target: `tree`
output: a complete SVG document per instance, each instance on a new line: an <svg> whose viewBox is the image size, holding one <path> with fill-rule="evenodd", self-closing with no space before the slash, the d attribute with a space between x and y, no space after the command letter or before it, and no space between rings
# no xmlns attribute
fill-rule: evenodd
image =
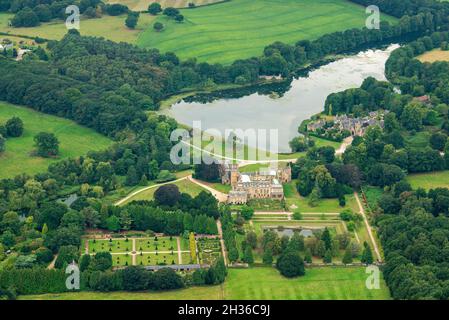
<svg viewBox="0 0 449 320"><path fill-rule="evenodd" d="M181 194L180 194L178 186L174 184L168 184L160 187L155 191L154 196L155 201L160 205L173 206L180 200Z"/></svg>
<svg viewBox="0 0 449 320"><path fill-rule="evenodd" d="M147 272L142 268L135 266L130 266L120 271L119 272L123 282L123 286L124 290L129 291L140 291L148 289L149 280L149 276Z"/></svg>
<svg viewBox="0 0 449 320"><path fill-rule="evenodd" d="M430 138L430 145L433 149L441 151L443 151L446 144L448 140L448 136L446 134L439 132L435 132L437 133L433 133Z"/></svg>
<svg viewBox="0 0 449 320"><path fill-rule="evenodd" d="M171 7L168 7L163 10L163 14L169 17L174 17L178 15L179 15L179 10L175 8Z"/></svg>
<svg viewBox="0 0 449 320"><path fill-rule="evenodd" d="M367 242L365 240L364 245L364 249L362 255L361 262L367 264L372 264L373 262L373 258L371 249Z"/></svg>
<svg viewBox="0 0 449 320"><path fill-rule="evenodd" d="M273 252L271 248L266 248L264 251L262 259L263 259L263 263L271 266L273 263Z"/></svg>
<svg viewBox="0 0 449 320"><path fill-rule="evenodd" d="M159 22L155 22L153 26L154 30L158 32L162 31L164 29L164 25L163 24Z"/></svg>
<svg viewBox="0 0 449 320"><path fill-rule="evenodd" d="M331 250L332 248L332 240L329 229L326 227L323 232L321 236L321 240L324 242L326 251Z"/></svg>
<svg viewBox="0 0 449 320"><path fill-rule="evenodd" d="M148 8L148 12L152 15L156 15L163 11L160 4L156 2L154 2L150 4Z"/></svg>
<svg viewBox="0 0 449 320"><path fill-rule="evenodd" d="M245 205L241 208L241 214L244 219L248 221L249 220L251 219L254 214L254 209L252 207Z"/></svg>
<svg viewBox="0 0 449 320"><path fill-rule="evenodd" d="M139 13L137 12L129 12L127 17L125 21L125 24L128 28L133 29L137 26L139 17Z"/></svg>
<svg viewBox="0 0 449 320"><path fill-rule="evenodd" d="M154 275L150 278L149 285L151 289L156 290L169 290L178 289L184 287L184 285L181 276L172 269L168 268L162 268L154 273ZM212 269L214 268L209 268Z"/></svg>
<svg viewBox="0 0 449 320"><path fill-rule="evenodd" d="M326 263L332 263L332 252L331 250L327 250L323 258L323 262Z"/></svg>
<svg viewBox="0 0 449 320"><path fill-rule="evenodd" d="M179 14L175 16L175 21L179 23L183 22L184 20L184 16L181 14Z"/></svg>
<svg viewBox="0 0 449 320"><path fill-rule="evenodd" d="M38 263L45 264L51 262L53 259L53 254L51 250L45 247L39 247L35 252L36 258Z"/></svg>
<svg viewBox="0 0 449 320"><path fill-rule="evenodd" d="M106 219L106 221L107 229L111 231L115 232L119 231L121 227L120 222L118 217L114 215L111 215L110 217Z"/></svg>
<svg viewBox="0 0 449 320"><path fill-rule="evenodd" d="M66 267L66 266L74 261L77 262L79 258L79 252L78 247L72 245L69 245L65 246L61 246L58 253L58 256L55 262L55 268L60 269L62 269Z"/></svg>
<svg viewBox="0 0 449 320"><path fill-rule="evenodd" d="M34 138L35 145L37 148L37 155L44 157L56 156L59 152L59 142L55 135L53 133L39 132Z"/></svg>
<svg viewBox="0 0 449 320"><path fill-rule="evenodd" d="M125 184L128 186L133 186L138 184L139 180L136 170L134 166L130 166L128 169L126 177Z"/></svg>
<svg viewBox="0 0 449 320"><path fill-rule="evenodd" d="M81 272L83 272L88 269L89 265L91 261L91 256L88 254L83 254L80 259L80 263L79 267Z"/></svg>
<svg viewBox="0 0 449 320"><path fill-rule="evenodd" d="M110 252L98 252L93 257L90 262L89 266L91 270L96 271L105 271L111 268L112 266L112 256Z"/></svg>
<svg viewBox="0 0 449 320"><path fill-rule="evenodd" d="M290 252L286 252L279 257L276 264L276 267L280 272L283 276L290 278L305 275L304 260L300 257L299 253Z"/></svg>
<svg viewBox="0 0 449 320"><path fill-rule="evenodd" d="M5 125L7 133L7 137L18 137L22 135L23 133L24 128L23 121L18 117L13 117L7 121Z"/></svg>
<svg viewBox="0 0 449 320"><path fill-rule="evenodd" d="M246 263L250 264L254 263L254 259L252 249L250 245L246 245L245 251L244 252L243 261Z"/></svg>
<svg viewBox="0 0 449 320"><path fill-rule="evenodd" d="M345 251L344 255L342 259L342 262L345 264L351 264L353 261L352 253L351 251L351 247L350 249L349 245Z"/></svg>
<svg viewBox="0 0 449 320"><path fill-rule="evenodd" d="M24 8L18 12L16 14L11 21L12 26L17 27L34 27L39 25L39 18L34 11L30 8L26 7Z"/></svg>
<svg viewBox="0 0 449 320"><path fill-rule="evenodd" d="M305 254L304 261L307 263L312 263L312 256L311 252L309 248L307 248Z"/></svg>
<svg viewBox="0 0 449 320"><path fill-rule="evenodd" d="M403 126L404 127L409 130L420 130L422 126L423 118L423 114L422 105L418 103L410 103L405 107L403 112L401 115L401 122Z"/></svg>

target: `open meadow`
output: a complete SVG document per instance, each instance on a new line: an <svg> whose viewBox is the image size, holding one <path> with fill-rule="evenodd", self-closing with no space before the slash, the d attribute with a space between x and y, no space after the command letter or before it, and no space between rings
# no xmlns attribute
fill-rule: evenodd
<svg viewBox="0 0 449 320"><path fill-rule="evenodd" d="M68 293L22 296L18 299L53 300L79 300L83 299L92 300L163 300L191 299L193 300L226 299L266 300L271 299L302 300L314 299L323 300L383 300L390 299L389 292L383 280L380 281L380 289L366 289L365 282L368 275L363 267L335 267L311 268L306 270L306 275L298 278L288 279L280 276L276 269L267 267L258 267L246 269L229 269L228 276L223 287L219 286L194 287L181 290L158 292L140 292L136 293L122 292L112 292L108 293L90 292Z"/></svg>
<svg viewBox="0 0 449 320"><path fill-rule="evenodd" d="M324 34L351 28L361 28L365 26L366 15L364 7L342 0L247 0L234 0L220 4L193 9L184 9L180 11L185 17L184 23L178 23L161 15L157 20L165 25L165 29L161 32L156 32L153 28L149 28L140 34L137 43L141 47L156 47L163 51L173 51L183 59L197 57L200 61L228 63L238 59L261 55L264 47L276 41L280 41L292 44L299 40L310 39L315 39ZM391 22L396 20L383 14L384 19Z"/></svg>
<svg viewBox="0 0 449 320"><path fill-rule="evenodd" d="M114 16L103 15L103 17L95 19L81 19L80 24L80 32L82 35L89 36L103 37L110 40L118 42L124 42L135 43L140 32L150 27L156 18L148 14L141 14L139 20L138 24L133 31L125 26L126 15ZM46 23L42 23L40 26L27 28L14 28L8 26L8 21L15 15L7 13L0 13L0 32L8 33L14 35L20 35L45 38L51 40L59 40L67 33L67 29L63 20L56 20Z"/></svg>
<svg viewBox="0 0 449 320"><path fill-rule="evenodd" d="M24 132L21 137L13 138L8 138L6 142L6 151L0 155L0 178L9 178L21 173L33 174L45 171L50 163L56 162L66 158L79 156L85 154L89 151L96 151L105 149L112 144L111 140L91 129L79 125L72 121L54 116L41 113L28 108L10 104L5 102L0 102L0 123L3 124L9 119L15 116L21 118L24 123ZM44 158L30 155L34 149L34 136L42 131L54 133L60 142L59 149L59 155L54 158Z"/></svg>
<svg viewBox="0 0 449 320"><path fill-rule="evenodd" d="M449 188L449 171L441 171L437 172L413 174L408 175L406 179L411 185L415 189L419 188L423 188L427 190L437 188Z"/></svg>
<svg viewBox="0 0 449 320"><path fill-rule="evenodd" d="M107 0L104 2L110 4L119 3L128 6L128 8L134 11L147 11L149 4L155 2L160 3L162 8L170 7L181 8L185 8L189 6L189 3L193 3L196 7L200 6L212 4L223 1L224 0Z"/></svg>
<svg viewBox="0 0 449 320"><path fill-rule="evenodd" d="M418 57L418 59L422 62L427 62L432 63L438 61L449 61L449 51L444 51L440 49L434 49L434 50L426 52Z"/></svg>

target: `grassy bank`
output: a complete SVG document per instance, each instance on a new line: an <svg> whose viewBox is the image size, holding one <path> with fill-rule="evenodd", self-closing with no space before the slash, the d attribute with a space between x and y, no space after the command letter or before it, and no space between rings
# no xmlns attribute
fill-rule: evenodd
<svg viewBox="0 0 449 320"><path fill-rule="evenodd" d="M267 267L259 267L247 269L229 269L228 277L223 287L219 286L209 287L197 287L167 292L143 293L114 292L110 293L87 292L22 296L21 299L51 300L79 300L83 299L92 300L148 300L181 299L196 300L219 299L235 299L262 300L271 299L304 300L314 299L323 300L381 300L390 298L388 290L383 280L380 281L380 289L368 290L364 284L368 276L365 272L365 268L361 267L344 268L340 267L311 268L306 270L306 275L298 278L288 279L280 276L276 269Z"/></svg>
<svg viewBox="0 0 449 320"><path fill-rule="evenodd" d="M94 150L101 150L105 149L112 144L111 140L91 129L79 125L72 121L38 112L31 109L2 102L0 102L0 123L4 123L14 116L20 117L24 123L24 132L22 136L17 138L8 138L6 142L6 151L0 154L0 178L14 177L16 175L22 173L33 174L45 171L50 163L69 157L74 157L85 154L89 151ZM34 149L34 136L38 133L43 131L54 133L60 142L59 148L60 154L55 158L43 158L30 155Z"/></svg>
<svg viewBox="0 0 449 320"><path fill-rule="evenodd" d="M365 26L366 15L364 7L342 0L260 0L256 1L248 0L234 0L222 4L194 9L181 10L186 20L182 23L178 23L163 16L158 17L158 21L162 22L165 26L165 30L157 32L151 27L139 35L138 45L144 47L156 47L164 51L173 51L183 59L187 58L196 57L201 61L228 63L238 59L261 55L265 46L276 41L280 41L292 44L299 40L308 39L315 39L324 34L354 28L361 28ZM394 21L390 16L382 15L385 20Z"/></svg>

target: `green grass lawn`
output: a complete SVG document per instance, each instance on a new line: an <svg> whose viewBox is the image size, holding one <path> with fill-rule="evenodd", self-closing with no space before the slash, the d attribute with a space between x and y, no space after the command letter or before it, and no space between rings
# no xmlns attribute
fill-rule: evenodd
<svg viewBox="0 0 449 320"><path fill-rule="evenodd" d="M140 33L144 30L150 28L153 24L155 17L148 14L141 14L139 18L138 24L134 30L130 29L125 26L126 15L116 16L111 16L105 15L101 18L95 19L81 19L80 24L80 34L89 36L103 37L110 40L118 42L126 42L135 43ZM28 28L14 28L8 26L8 21L15 15L7 13L0 13L0 32L10 33L15 35L36 36L52 40L59 40L67 33L67 29L63 20L54 20L50 22L41 24L40 26Z"/></svg>
<svg viewBox="0 0 449 320"><path fill-rule="evenodd" d="M408 147L415 148L424 148L428 146L429 145L430 133L426 131L423 131L419 132L415 133L417 134L411 135L409 134L405 135L405 141Z"/></svg>
<svg viewBox="0 0 449 320"><path fill-rule="evenodd" d="M93 254L94 253L102 252L121 253L131 252L132 250L132 242L130 238L128 241L124 240L117 240L115 239L111 241L107 240L96 240L90 239L88 240L89 248L89 253Z"/></svg>
<svg viewBox="0 0 449 320"><path fill-rule="evenodd" d="M363 267L341 268L334 268L330 267L307 269L305 276L292 279L281 277L276 269L265 267L266 268L230 269L223 289L219 286L192 287L187 289L161 292L140 292L136 293L124 292L112 292L108 293L90 292L68 293L22 296L18 299L55 300L173 300L206 300L213 299L262 300L267 299L304 300L308 299L329 300L383 300L390 299L389 291L382 279L380 283L380 289L370 290L366 288L365 283L367 276Z"/></svg>
<svg viewBox="0 0 449 320"><path fill-rule="evenodd" d="M336 31L341 31L351 28L363 28L367 17L364 7L342 0L233 0L222 4L194 9L187 9L181 10L185 18L184 23L177 23L163 16L157 18L166 26L162 32L157 32L151 27L140 34L137 43L140 47L156 47L163 51L173 51L183 59L187 58L196 57L201 61L228 63L238 59L261 55L264 47L276 41L280 41L292 44L299 40L310 39L315 39L324 34ZM391 22L396 20L383 14L382 18Z"/></svg>
<svg viewBox="0 0 449 320"><path fill-rule="evenodd" d="M361 300L378 300L389 299L389 293L385 283L381 280L381 289L377 290L368 290L365 285L367 274L365 274L365 268L315 268L307 269L304 277L289 279L280 276L277 270L273 268L259 268L236 270L229 270L228 280L225 283L225 296L229 299L245 299L258 300L271 299L294 300L308 300L312 299L323 300L350 300L354 299Z"/></svg>
<svg viewBox="0 0 449 320"><path fill-rule="evenodd" d="M412 174L407 176L406 180L412 185L413 189L422 188L427 190L440 187L443 188L449 188L449 171L439 171L441 172L422 173L416 174Z"/></svg>
<svg viewBox="0 0 449 320"><path fill-rule="evenodd" d="M178 264L179 262L177 251L172 254L170 253L162 253L154 254L156 253L147 254L145 253L141 254L137 254L136 259L136 263L138 266L141 265L167 265Z"/></svg>
<svg viewBox="0 0 449 320"><path fill-rule="evenodd" d="M24 123L24 132L22 136L17 138L8 138L6 144L6 151L0 155L0 178L9 178L22 173L33 174L45 171L50 163L56 162L69 157L74 157L85 154L89 151L94 150L101 150L105 149L112 144L111 140L91 129L79 125L72 121L38 112L31 109L2 102L0 102L0 123L4 123L13 116L17 116L21 118ZM60 152L59 156L55 158L43 158L29 155L34 149L34 136L41 131L51 132L54 133L60 142L59 148Z"/></svg>
<svg viewBox="0 0 449 320"><path fill-rule="evenodd" d="M189 194L193 197L197 195L202 191L208 192L207 190L190 181L186 179L173 183L177 185L181 193L185 193ZM154 187L146 190L140 193L139 193L124 203L125 204L129 203L133 201L142 200L153 200L155 191L159 188L158 187Z"/></svg>
<svg viewBox="0 0 449 320"><path fill-rule="evenodd" d="M346 195L346 206L342 207L339 204L338 199L320 199L318 205L313 207L309 205L307 197L300 196L296 189L295 184L295 180L290 183L284 185L285 200L288 207L290 211L298 210L299 212L314 213L339 213L345 209L350 209L354 211L354 212L358 212L359 210L357 203L353 194Z"/></svg>
<svg viewBox="0 0 449 320"><path fill-rule="evenodd" d="M169 238L171 237L158 237L157 241L153 238L137 239L136 242L136 250L138 251L142 251L146 252L151 251L169 251L173 250L177 251L178 249L176 237L172 237L172 239Z"/></svg>
<svg viewBox="0 0 449 320"><path fill-rule="evenodd" d="M369 209L374 210L377 205L377 202L382 195L383 193L383 189L378 187L370 186L363 186L363 191L366 197Z"/></svg>
<svg viewBox="0 0 449 320"><path fill-rule="evenodd" d="M183 8L188 7L189 3L194 3L197 7L200 6L210 4L221 1L223 0L107 0L104 2L110 4L119 3L127 6L133 11L147 11L149 4L153 2L157 2L161 4L162 8L171 7L179 8Z"/></svg>
<svg viewBox="0 0 449 320"><path fill-rule="evenodd" d="M112 260L113 266L131 266L132 264L132 256L129 254L116 254L112 255Z"/></svg>

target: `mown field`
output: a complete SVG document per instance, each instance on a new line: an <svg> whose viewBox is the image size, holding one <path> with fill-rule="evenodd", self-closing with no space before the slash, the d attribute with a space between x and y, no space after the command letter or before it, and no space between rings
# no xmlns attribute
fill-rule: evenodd
<svg viewBox="0 0 449 320"><path fill-rule="evenodd" d="M427 190L434 188L449 188L449 171L439 171L441 172L422 173L416 174L412 174L408 175L406 179L411 185L415 189L419 188L423 188Z"/></svg>
<svg viewBox="0 0 449 320"><path fill-rule="evenodd" d="M155 2L160 3L162 8L170 7L183 8L188 7L189 3L193 3L197 6L201 6L216 3L224 0L106 0L105 2L110 4L119 3L128 6L128 8L134 11L147 11L149 4Z"/></svg>
<svg viewBox="0 0 449 320"><path fill-rule="evenodd" d="M432 63L438 61L449 61L449 51L444 51L440 49L434 49L436 50L429 51L419 56L418 59L422 62L428 62Z"/></svg>
<svg viewBox="0 0 449 320"><path fill-rule="evenodd" d="M314 39L324 34L336 31L340 31L350 28L364 28L367 16L363 7L344 0L233 0L222 4L192 9L181 10L186 20L182 23L178 23L163 16L158 17L158 21L162 22L167 27L161 32L156 32L153 28L149 28L139 35L137 45L144 47L156 47L164 51L173 51L183 58L197 57L200 61L230 63L237 59L261 55L264 47L275 41L281 41L292 44L299 40L308 39ZM394 21L393 18L383 15L384 20Z"/></svg>
<svg viewBox="0 0 449 320"><path fill-rule="evenodd" d="M8 138L6 144L6 151L0 155L0 178L12 177L21 173L33 174L45 171L50 163L69 157L74 157L85 154L89 151L94 150L103 150L113 143L111 140L91 129L79 125L72 121L65 119L40 113L28 108L18 106L3 102L0 102L0 123L4 123L14 116L20 117L24 123L24 132L22 136L17 138ZM34 136L41 131L51 132L55 134L60 142L60 153L58 157L49 159L29 155L34 150Z"/></svg>
<svg viewBox="0 0 449 320"><path fill-rule="evenodd" d="M382 279L380 283L380 289L374 290L368 290L365 285L367 275L364 267L344 268L330 268L332 267L307 269L305 276L293 279L287 279L279 275L276 269L265 267L260 268L240 269L229 269L229 274L223 288L219 286L209 287L196 287L168 292L150 293L134 293L120 292L104 293L90 292L21 296L20 299L59 300L78 300L82 299L93 300L155 300L184 299L191 300L224 299L267 300L271 299L302 300L318 299L323 300L381 300L390 299L388 289Z"/></svg>
<svg viewBox="0 0 449 320"><path fill-rule="evenodd" d="M148 14L141 14L137 27L133 30L126 27L125 24L126 15L116 16L114 17L105 15L101 18L97 19L82 19L80 22L80 34L89 36L103 37L110 40L118 42L126 42L135 43L140 32L147 29L153 24L155 17ZM10 33L15 35L38 36L46 39L57 40L61 39L67 32L65 22L61 20L55 20L51 22L41 24L40 26L28 28L14 28L8 26L8 21L15 15L6 13L0 13L0 32Z"/></svg>
<svg viewBox="0 0 449 320"><path fill-rule="evenodd" d="M207 190L188 180L186 179L172 183L178 186L180 193L186 193L194 197L202 191L208 192ZM124 205L133 201L144 200L153 200L155 191L158 189L158 185L156 185L139 193L129 199L122 204Z"/></svg>

